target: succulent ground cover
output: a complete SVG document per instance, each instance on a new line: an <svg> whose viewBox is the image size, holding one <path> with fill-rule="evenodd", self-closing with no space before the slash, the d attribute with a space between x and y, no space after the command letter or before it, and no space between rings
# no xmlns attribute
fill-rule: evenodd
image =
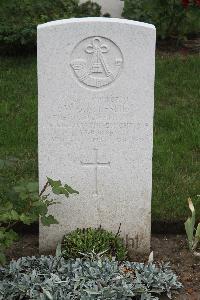
<svg viewBox="0 0 200 300"><path fill-rule="evenodd" d="M170 296L173 289L181 288L181 284L178 280L176 275L171 271L168 264L159 264L149 263L147 264L127 261L122 263L106 258L97 258L74 259L66 260L60 256L43 256L39 257L23 257L16 261L11 261L9 265L0 269L0 300L24 299L57 300L78 299L83 300L98 299L96 300L114 299L137 299L156 300L161 293L165 292Z"/></svg>

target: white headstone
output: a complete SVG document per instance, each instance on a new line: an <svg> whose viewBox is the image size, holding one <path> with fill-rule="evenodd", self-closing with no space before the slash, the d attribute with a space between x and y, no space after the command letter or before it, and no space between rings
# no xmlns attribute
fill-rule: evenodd
<svg viewBox="0 0 200 300"><path fill-rule="evenodd" d="M101 226L116 233L121 222L121 234L130 250L147 252L150 247L152 168L153 124L154 100L154 84L155 30L153 25L121 19L99 18L84 18L55 21L38 26L38 74L39 96L39 179L41 189L46 181L46 176L67 183L79 191L80 195L66 199L61 199L61 204L51 207L50 213L54 214L60 225L54 225L49 228L40 226L40 250L54 249L64 234L77 228L96 227Z"/></svg>

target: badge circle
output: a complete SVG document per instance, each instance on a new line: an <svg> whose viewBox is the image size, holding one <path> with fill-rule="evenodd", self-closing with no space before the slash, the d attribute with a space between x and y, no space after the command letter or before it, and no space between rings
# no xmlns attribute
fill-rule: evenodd
<svg viewBox="0 0 200 300"><path fill-rule="evenodd" d="M71 57L70 64L75 75L79 82L89 87L98 89L108 85L115 81L119 74L122 68L123 62L123 57L122 53L120 49L114 42L107 38L100 36L91 36L79 42L74 48L72 52Z"/></svg>

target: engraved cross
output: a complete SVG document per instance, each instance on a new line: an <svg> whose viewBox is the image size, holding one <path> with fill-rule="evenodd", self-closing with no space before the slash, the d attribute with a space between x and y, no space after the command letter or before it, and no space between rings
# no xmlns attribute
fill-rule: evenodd
<svg viewBox="0 0 200 300"><path fill-rule="evenodd" d="M94 149L95 157L95 161L93 162L82 162L81 160L81 165L87 167L94 167L95 173L95 190L94 195L97 196L98 194L98 167L110 167L110 162L99 162L98 159L98 149Z"/></svg>

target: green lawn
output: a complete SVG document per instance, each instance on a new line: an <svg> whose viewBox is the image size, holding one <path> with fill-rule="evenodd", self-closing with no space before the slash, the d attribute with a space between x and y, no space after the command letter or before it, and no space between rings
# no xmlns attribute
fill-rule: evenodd
<svg viewBox="0 0 200 300"><path fill-rule="evenodd" d="M188 215L187 204L187 199L190 195L194 200L200 217L200 197L196 197L200 192L200 81L200 57L196 55L187 57L175 56L162 57L160 54L157 58L156 71L155 102L155 115L153 173L153 199L152 212L153 220L163 220L174 221L183 220ZM8 182L11 185L22 178L33 179L37 179L37 89L36 66L36 58L30 57L25 58L1 58L0 97L0 159L9 158L14 161L12 165L1 170L0 181L0 196L4 196L4 191L8 189Z"/></svg>
<svg viewBox="0 0 200 300"><path fill-rule="evenodd" d="M1 58L0 65L0 158L3 159L8 158L15 162L10 167L4 169L0 169L0 197L8 187L8 181L11 186L22 178L32 179L37 178L37 89L36 66L36 59L31 57L32 58ZM17 157L18 161L13 160Z"/></svg>

